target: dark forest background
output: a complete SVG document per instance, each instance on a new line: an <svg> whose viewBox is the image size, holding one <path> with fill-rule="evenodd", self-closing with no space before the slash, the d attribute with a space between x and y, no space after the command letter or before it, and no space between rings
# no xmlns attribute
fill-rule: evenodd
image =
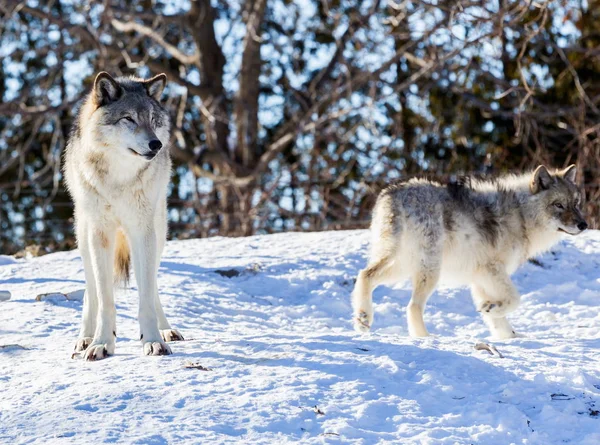
<svg viewBox="0 0 600 445"><path fill-rule="evenodd" d="M438 175L467 172L492 173L531 168L541 163L556 167L577 164L585 191L586 211L594 228L599 221L600 43L600 1L426 1L266 0L0 1L0 253L13 254L28 245L41 245L44 251L74 248L71 204L63 184L60 161L78 103L101 69L116 75L133 74L144 77L165 71L170 81L163 98L174 122L171 151L175 166L169 203L171 238L236 236L292 230L328 230L366 227L376 194L386 182L418 173Z"/></svg>

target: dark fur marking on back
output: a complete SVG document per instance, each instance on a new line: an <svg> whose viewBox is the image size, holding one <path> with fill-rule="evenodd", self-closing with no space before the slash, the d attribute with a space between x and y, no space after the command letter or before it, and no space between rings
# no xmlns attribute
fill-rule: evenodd
<svg viewBox="0 0 600 445"><path fill-rule="evenodd" d="M451 200L455 201L459 208L473 217L479 234L494 246L499 236L500 226L498 211L498 206L506 200L514 199L514 192L509 192L498 187L498 199L499 204L494 205L492 201L487 200L484 196L473 192L471 176L462 176L448 182L447 189Z"/></svg>
<svg viewBox="0 0 600 445"><path fill-rule="evenodd" d="M454 231L456 227L456 222L451 208L444 207L443 216L444 227L446 231Z"/></svg>

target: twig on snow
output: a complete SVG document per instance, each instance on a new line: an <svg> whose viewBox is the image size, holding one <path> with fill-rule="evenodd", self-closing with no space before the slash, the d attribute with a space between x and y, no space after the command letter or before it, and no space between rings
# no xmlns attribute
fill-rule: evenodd
<svg viewBox="0 0 600 445"><path fill-rule="evenodd" d="M483 350L487 351L490 355L494 355L500 358L504 358L504 357L497 349L494 345L490 345L486 343L481 342L474 344L474 349L477 350Z"/></svg>
<svg viewBox="0 0 600 445"><path fill-rule="evenodd" d="M188 362L184 365L184 368L189 369L197 369L203 371L212 371L212 368L209 368L202 365L198 363Z"/></svg>

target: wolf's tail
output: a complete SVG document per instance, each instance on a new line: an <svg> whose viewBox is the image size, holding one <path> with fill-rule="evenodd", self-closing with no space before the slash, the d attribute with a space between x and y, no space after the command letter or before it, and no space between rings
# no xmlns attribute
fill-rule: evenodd
<svg viewBox="0 0 600 445"><path fill-rule="evenodd" d="M129 281L130 275L130 266L131 260L129 244L123 230L118 230L117 232L115 249L114 268L115 283L119 284L122 283L126 286Z"/></svg>

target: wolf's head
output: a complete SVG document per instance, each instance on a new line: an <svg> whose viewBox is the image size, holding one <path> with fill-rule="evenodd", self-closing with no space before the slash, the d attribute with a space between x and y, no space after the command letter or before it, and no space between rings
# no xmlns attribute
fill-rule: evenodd
<svg viewBox="0 0 600 445"><path fill-rule="evenodd" d="M587 229L588 225L585 220L580 210L581 200L581 194L575 183L576 171L575 165L572 165L564 170L551 173L543 166L539 166L533 174L530 184L530 190L532 194L536 196L538 205L536 209L544 215L557 230L573 235L576 235Z"/></svg>
<svg viewBox="0 0 600 445"><path fill-rule="evenodd" d="M93 110L91 116L95 122L93 138L95 143L107 150L121 152L150 162L169 141L169 117L165 109L160 105L159 101L167 79L165 74L160 74L150 79L146 80L132 78L119 78L115 79L106 72L101 72L96 77L93 89L89 97L89 102Z"/></svg>

